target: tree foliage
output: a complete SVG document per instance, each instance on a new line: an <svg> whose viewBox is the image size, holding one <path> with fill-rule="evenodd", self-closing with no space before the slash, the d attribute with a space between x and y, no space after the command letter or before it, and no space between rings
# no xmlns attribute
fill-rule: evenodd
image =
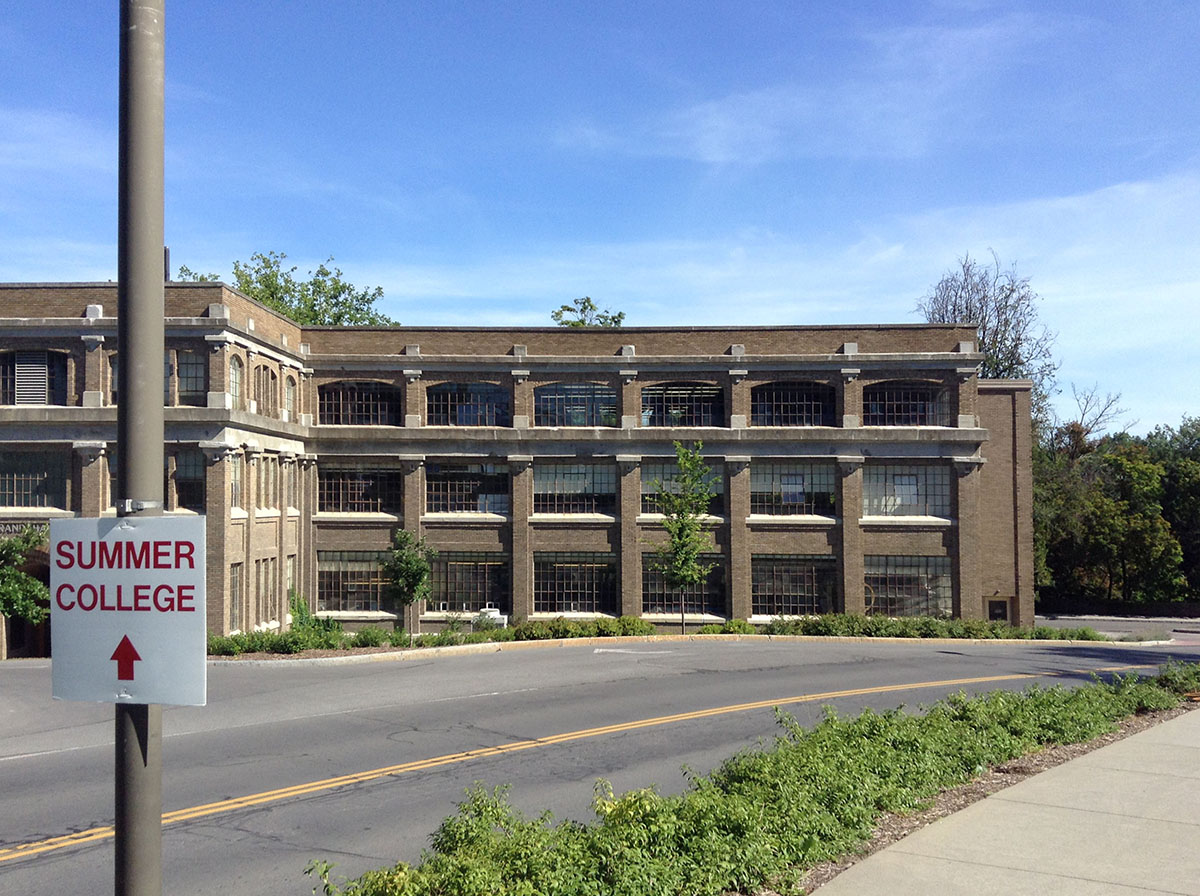
<svg viewBox="0 0 1200 896"><path fill-rule="evenodd" d="M427 598L431 590L430 579L431 565L438 552L428 546L425 540L404 529L397 529L393 535L391 547L381 567L386 584L384 593L399 604L405 606Z"/></svg>
<svg viewBox="0 0 1200 896"><path fill-rule="evenodd" d="M398 323L378 310L376 306L385 296L381 287L359 288L344 280L341 269L328 267L333 261L332 256L308 274L308 279L297 279L297 266L285 267L286 253L272 251L265 254L256 252L248 263L233 262L234 285L243 293L303 325L328 326L367 325L392 325Z"/></svg>
<svg viewBox="0 0 1200 896"><path fill-rule="evenodd" d="M221 278L218 274L212 273L203 273L195 271L186 266L180 266L178 270L177 281L182 282L219 282Z"/></svg>
<svg viewBox="0 0 1200 896"><path fill-rule="evenodd" d="M1087 596L1135 602L1200 597L1200 465L1186 454L1187 437L1163 428L1143 439L1122 433L1092 437L1086 420L1061 424L1035 451L1035 526L1038 530L1038 581L1043 591L1064 596ZM1181 432L1194 428L1194 421L1186 420Z"/></svg>
<svg viewBox="0 0 1200 896"><path fill-rule="evenodd" d="M992 251L992 265L983 264L966 253L959 261L956 268L949 270L917 305L927 321L934 323L972 323L978 326L980 352L985 356L979 373L984 378L1028 378L1034 382L1035 416L1046 419L1058 363L1054 355L1056 335L1039 322L1037 306L1041 298L1030 286L1029 278L1017 276L1015 267L1003 271L998 256Z"/></svg>
<svg viewBox="0 0 1200 896"><path fill-rule="evenodd" d="M23 571L29 552L45 543L46 537L44 530L35 526L27 526L17 535L0 541L0 615L23 619L35 625L44 620L48 614L49 591L43 583Z"/></svg>
<svg viewBox="0 0 1200 896"><path fill-rule="evenodd" d="M693 448L675 441L677 475L671 484L656 481L657 500L663 514L663 524L668 539L656 549L654 562L670 589L679 591L702 584L714 565L701 560L708 545L704 521L714 494L711 471L701 455L702 443L697 442Z"/></svg>
<svg viewBox="0 0 1200 896"><path fill-rule="evenodd" d="M560 326L576 328L620 328L625 318L625 312L612 313L608 308L601 310L590 297L585 296L574 300L571 304L564 304L558 310L550 312L552 320Z"/></svg>

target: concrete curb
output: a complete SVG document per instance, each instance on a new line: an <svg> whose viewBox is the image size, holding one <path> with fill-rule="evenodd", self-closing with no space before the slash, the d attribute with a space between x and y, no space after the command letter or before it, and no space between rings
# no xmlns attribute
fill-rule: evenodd
<svg viewBox="0 0 1200 896"><path fill-rule="evenodd" d="M529 649L550 649L571 646L602 646L686 642L722 642L839 643L852 644L863 643L971 645L1040 646L1048 645L1078 647L1102 645L1122 649L1169 645L1175 641L1140 642L1009 639L900 638L894 637L774 635L723 634L689 635L618 636L497 642L418 648L404 648L369 654L350 654L343 656L309 657L282 655L270 658L208 657L209 666L227 663L250 665L265 665L282 663L307 665L405 661L446 658Z"/></svg>

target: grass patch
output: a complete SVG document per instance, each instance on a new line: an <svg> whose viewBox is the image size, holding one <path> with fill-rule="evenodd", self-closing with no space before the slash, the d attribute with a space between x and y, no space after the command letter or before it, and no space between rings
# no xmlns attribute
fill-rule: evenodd
<svg viewBox="0 0 1200 896"><path fill-rule="evenodd" d="M1044 626L1029 628L1015 627L1006 622L932 617L892 617L849 614L825 614L820 616L776 618L762 628L763 634L825 636L970 639L1073 640L1096 641L1107 640L1104 636L1090 628L1056 629Z"/></svg>
<svg viewBox="0 0 1200 896"><path fill-rule="evenodd" d="M821 723L807 730L786 713L776 712L781 732L771 745L738 753L708 775L694 777L686 793L667 797L647 788L616 795L603 780L596 785L592 823L556 822L548 812L529 819L510 805L504 788L472 787L456 812L440 824L420 862L372 871L343 885L332 881L330 863L314 861L306 871L317 877L326 896L490 896L495 893L567 896L672 896L750 892L768 885L787 893L808 867L852 852L866 841L881 813L913 811L942 789L964 783L987 768L1047 745L1086 741L1114 729L1117 721L1135 713L1177 706L1182 692L1200 689L1200 665L1168 665L1155 680L1126 676L1077 688L1032 688L1022 693L999 691L975 697L958 694L931 706L922 714L866 711L846 719L829 710Z"/></svg>

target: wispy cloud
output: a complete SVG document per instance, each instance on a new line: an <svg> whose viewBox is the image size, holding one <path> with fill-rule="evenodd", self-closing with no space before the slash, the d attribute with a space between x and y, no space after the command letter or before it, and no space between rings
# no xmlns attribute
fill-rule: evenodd
<svg viewBox="0 0 1200 896"><path fill-rule="evenodd" d="M87 180L99 173L115 173L117 165L117 143L115 130L106 129L94 122L77 116L41 110L0 107L0 170L6 178L36 174L49 174L57 178Z"/></svg>
<svg viewBox="0 0 1200 896"><path fill-rule="evenodd" d="M962 102L966 89L996 71L1020 65L1022 52L1052 34L1057 26L1048 18L1014 14L963 26L917 26L865 30L858 35L858 52L843 67L829 70L825 80L768 84L644 115L637 120L616 122L577 121L563 127L558 134L560 144L593 152L676 158L714 165L752 166L784 159L808 158L871 159L909 159L923 156L934 146L968 137L987 117L987 110Z"/></svg>

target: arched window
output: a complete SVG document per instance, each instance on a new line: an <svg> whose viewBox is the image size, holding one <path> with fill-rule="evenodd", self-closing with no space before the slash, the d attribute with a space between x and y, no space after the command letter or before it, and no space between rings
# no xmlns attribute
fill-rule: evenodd
<svg viewBox="0 0 1200 896"><path fill-rule="evenodd" d="M813 382L772 382L753 387L751 391L751 426L834 426L834 389L827 385Z"/></svg>
<svg viewBox="0 0 1200 896"><path fill-rule="evenodd" d="M296 379L290 375L285 378L284 395L284 403L285 419L292 421L297 420L296 395Z"/></svg>
<svg viewBox="0 0 1200 896"><path fill-rule="evenodd" d="M255 381L254 385L256 409L259 414L273 417L278 416L278 377L274 369L266 365L261 365L255 369Z"/></svg>
<svg viewBox="0 0 1200 896"><path fill-rule="evenodd" d="M229 393L231 397L233 409L238 410L243 409L243 362L235 355L230 357L229 366Z"/></svg>
<svg viewBox="0 0 1200 896"><path fill-rule="evenodd" d="M511 398L507 390L490 383L442 383L430 387L427 391L427 425L474 426L490 426L509 427L512 423Z"/></svg>
<svg viewBox="0 0 1200 896"><path fill-rule="evenodd" d="M399 425L401 421L401 394L396 388L387 384L374 382L340 382L321 386L318 391L319 403L318 411L319 423L327 425Z"/></svg>
<svg viewBox="0 0 1200 896"><path fill-rule="evenodd" d="M949 426L949 392L939 384L924 382L909 382L895 381L866 386L863 391L863 426Z"/></svg>
<svg viewBox="0 0 1200 896"><path fill-rule="evenodd" d="M617 391L611 386L593 383L556 383L535 387L534 392L534 426L601 426L614 427L618 425L617 402Z"/></svg>
<svg viewBox="0 0 1200 896"><path fill-rule="evenodd" d="M685 426L690 427L722 427L726 425L724 396L724 389L719 385L695 382L677 382L646 386L641 391L642 425L653 427Z"/></svg>

